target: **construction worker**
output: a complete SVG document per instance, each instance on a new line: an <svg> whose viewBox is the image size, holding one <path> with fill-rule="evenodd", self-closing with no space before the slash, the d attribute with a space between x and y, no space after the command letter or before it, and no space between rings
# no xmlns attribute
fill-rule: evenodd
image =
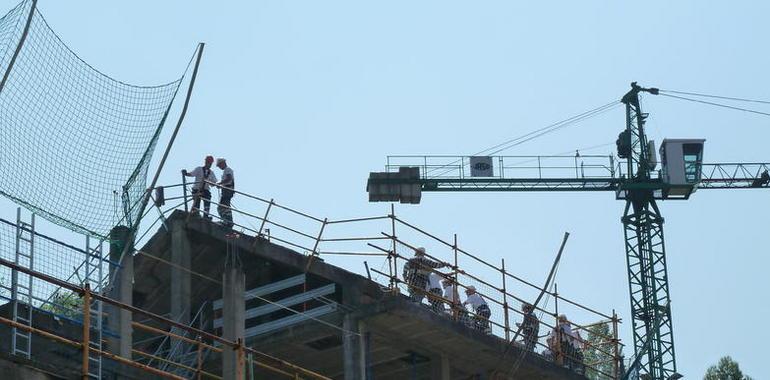
<svg viewBox="0 0 770 380"><path fill-rule="evenodd" d="M403 276L404 280L408 286L408 291L413 302L421 303L426 291L425 291L428 281L428 276L431 271L431 268L435 269L444 267L448 264L436 262L425 257L426 252L424 247L420 247L415 250L414 257L408 260L403 269Z"/></svg>
<svg viewBox="0 0 770 380"><path fill-rule="evenodd" d="M222 179L218 184L221 190L220 200L217 209L219 215L222 220L222 225L227 228L231 228L233 225L233 218L231 206L231 200L234 195L234 174L232 169L228 166L225 158L219 157L216 162L217 167L222 170Z"/></svg>
<svg viewBox="0 0 770 380"><path fill-rule="evenodd" d="M561 359L561 364L579 373L584 373L585 368L583 361L583 355L582 348L585 342L580 335L578 331L572 329L572 325L564 314L558 315L558 323L555 329L556 337L558 344L558 354L557 362Z"/></svg>
<svg viewBox="0 0 770 380"><path fill-rule="evenodd" d="M477 292L475 286L471 285L467 287L465 292L467 297L463 305L470 305L475 314L473 317L473 327L478 330L491 335L491 328L489 323L489 319L491 315L491 311L487 303Z"/></svg>
<svg viewBox="0 0 770 380"><path fill-rule="evenodd" d="M521 330L521 335L522 333L525 349L528 351L533 351L537 342L539 330L539 321L534 314L534 306L526 302L522 304L521 309L524 316L523 321L516 324Z"/></svg>
<svg viewBox="0 0 770 380"><path fill-rule="evenodd" d="M209 215L211 195L210 188L210 183L216 183L217 179L211 168L214 161L214 157L210 155L207 155L204 160L204 165L200 166L189 172L186 170L182 170L182 174L189 177L194 177L195 181L192 188L193 204L191 211L191 215L198 215L201 198L203 199L204 207L204 212L203 214L206 219L212 219Z"/></svg>
<svg viewBox="0 0 770 380"><path fill-rule="evenodd" d="M442 282L444 289L444 299L449 302L452 316L458 321L465 325L469 325L469 320L467 312L465 309L460 307L461 304L457 286L453 278L447 276Z"/></svg>
<svg viewBox="0 0 770 380"><path fill-rule="evenodd" d="M429 275L428 285L426 289L428 292L428 300L431 305L432 309L435 313L442 313L444 310L444 303L442 299L442 292L443 288L441 284L443 274L433 271Z"/></svg>

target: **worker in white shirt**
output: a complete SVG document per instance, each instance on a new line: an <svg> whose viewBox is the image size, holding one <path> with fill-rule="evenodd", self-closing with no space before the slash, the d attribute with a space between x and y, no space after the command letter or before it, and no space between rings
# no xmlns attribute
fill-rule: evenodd
<svg viewBox="0 0 770 380"><path fill-rule="evenodd" d="M234 171L228 166L225 158L219 157L216 163L218 168L222 170L222 179L218 184L221 190L220 200L217 209L219 215L222 220L222 225L227 228L231 228L233 225L233 218L231 204L231 200L234 195Z"/></svg>
<svg viewBox="0 0 770 380"><path fill-rule="evenodd" d="M449 302L452 316L461 323L468 325L469 323L467 312L461 307L459 293L454 278L448 277L441 282L444 288L444 299Z"/></svg>
<svg viewBox="0 0 770 380"><path fill-rule="evenodd" d="M442 298L442 287L441 283L442 275L443 274L433 271L429 275L427 289L428 293L428 300L431 305L432 309L435 313L442 313L444 310L444 306Z"/></svg>
<svg viewBox="0 0 770 380"><path fill-rule="evenodd" d="M467 287L465 292L467 297L463 305L470 305L475 314L473 317L473 327L478 330L491 335L491 330L489 322L489 318L491 315L491 311L487 303L477 292L475 287L471 285Z"/></svg>
<svg viewBox="0 0 770 380"><path fill-rule="evenodd" d="M558 348L559 354L562 364L580 373L584 373L585 370L584 357L582 349L586 343L580 335L579 331L572 328L572 325L564 314L558 315L558 323L554 330L559 344Z"/></svg>
<svg viewBox="0 0 770 380"><path fill-rule="evenodd" d="M206 219L211 219L209 214L211 194L210 189L210 183L216 183L217 179L211 168L214 161L214 157L209 155L204 158L204 165L197 167L191 171L182 170L182 174L189 177L194 177L195 181L192 188L193 204L191 211L192 216L198 214L201 198L203 199L204 207L204 212L203 214Z"/></svg>
<svg viewBox="0 0 770 380"><path fill-rule="evenodd" d="M452 278L446 277L442 281L444 292L443 296L445 300L446 300L451 304L454 309L456 307L460 305L459 299L459 295L457 287Z"/></svg>

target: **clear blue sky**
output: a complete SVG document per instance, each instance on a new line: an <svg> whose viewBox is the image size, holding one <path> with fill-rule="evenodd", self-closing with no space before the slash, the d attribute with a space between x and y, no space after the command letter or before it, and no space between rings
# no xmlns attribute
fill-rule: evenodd
<svg viewBox="0 0 770 380"><path fill-rule="evenodd" d="M770 59L761 42L770 32L768 2L626 2L276 1L226 3L197 1L66 2L40 0L39 8L67 44L95 67L126 82L142 84L164 83L180 74L198 41L208 43L191 108L160 182L178 182L178 169L197 165L205 153L226 156L236 172L238 187L314 214L336 218L384 214L388 206L366 203L365 181L369 171L381 170L388 154L468 154L621 97L632 80L647 86L764 99L770 98L766 79ZM698 379L721 356L731 354L746 372L758 379L770 377L766 359L770 305L767 301L767 219L769 191L699 191L687 202L663 202L675 335L680 373ZM628 314L628 293L620 218L623 206L611 193L426 194L420 206L397 206L397 213L448 238L456 231L467 248L493 262L503 257L513 271L532 281L542 282L564 230L572 233L557 279L561 293L603 310L615 309L625 318ZM706 138L706 162L770 161L767 148L770 118L647 96L645 102L651 138ZM624 114L621 109L512 149L507 155L552 154L612 142L624 126ZM361 260L351 259L340 264L360 272ZM612 145L586 153L611 154ZM2 207L2 216L13 219L12 207ZM630 345L630 326L624 325L623 338ZM1 0L2 13L17 2Z"/></svg>

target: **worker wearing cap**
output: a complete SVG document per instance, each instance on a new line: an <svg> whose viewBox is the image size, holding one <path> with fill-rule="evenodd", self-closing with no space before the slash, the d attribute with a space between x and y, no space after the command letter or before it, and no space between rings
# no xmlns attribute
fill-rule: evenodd
<svg viewBox="0 0 770 380"><path fill-rule="evenodd" d="M426 293L426 287L428 284L429 275L433 269L445 267L447 263L440 263L429 259L425 257L426 252L424 247L415 248L415 253L413 258L409 259L403 268L403 278L407 285L411 300L420 304Z"/></svg>
<svg viewBox="0 0 770 380"><path fill-rule="evenodd" d="M475 314L473 317L473 327L478 330L491 335L491 330L489 322L489 318L491 315L491 311L486 301L477 293L476 288L472 285L467 287L465 292L467 297L463 305L470 305Z"/></svg>
<svg viewBox="0 0 770 380"><path fill-rule="evenodd" d="M222 220L222 225L230 229L233 225L233 220L231 204L231 200L234 195L234 174L232 169L228 166L225 158L220 157L217 160L216 164L218 168L222 170L222 180L217 184L221 189L220 201L217 210Z"/></svg>
<svg viewBox="0 0 770 380"><path fill-rule="evenodd" d="M182 170L182 174L189 177L194 177L195 181L192 187L193 203L191 214L196 215L198 214L201 198L203 199L204 207L204 218L211 219L209 213L211 196L210 187L212 183L216 183L217 179L211 168L214 161L214 157L209 155L204 158L204 165L197 167L191 171Z"/></svg>

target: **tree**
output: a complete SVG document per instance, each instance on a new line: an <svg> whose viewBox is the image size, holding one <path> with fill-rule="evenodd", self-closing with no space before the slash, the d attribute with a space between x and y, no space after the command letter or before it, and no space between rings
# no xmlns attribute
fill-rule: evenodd
<svg viewBox="0 0 770 380"><path fill-rule="evenodd" d="M41 309L49 312L67 317L72 318L82 315L83 305L83 299L77 294L70 291L60 290L51 297L50 301L41 306Z"/></svg>
<svg viewBox="0 0 770 380"><path fill-rule="evenodd" d="M602 380L611 379L613 374L614 368L613 360L614 348L610 340L611 334L609 323L598 323L587 328L585 339L588 342L584 352L584 361L586 365L586 377L592 380ZM623 354L619 351L619 355Z"/></svg>
<svg viewBox="0 0 770 380"><path fill-rule="evenodd" d="M738 363L729 356L725 356L720 359L717 365L711 366L707 371L704 377L704 380L752 380L752 378L743 374L739 367Z"/></svg>

